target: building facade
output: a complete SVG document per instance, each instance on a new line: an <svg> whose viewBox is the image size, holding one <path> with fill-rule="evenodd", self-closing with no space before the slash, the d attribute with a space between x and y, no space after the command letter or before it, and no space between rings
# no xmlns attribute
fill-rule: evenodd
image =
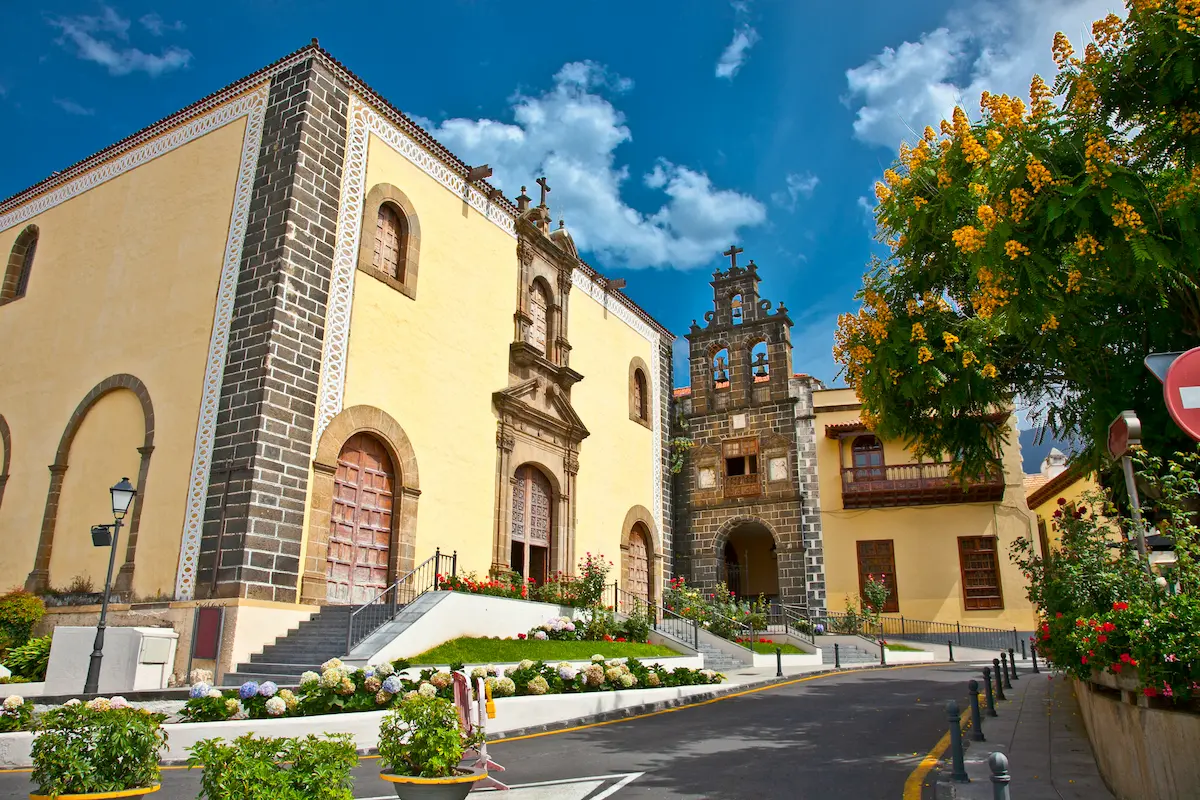
<svg viewBox="0 0 1200 800"><path fill-rule="evenodd" d="M573 569L585 551L612 559L627 590L652 598L661 590L665 557L672 551L669 455L670 333L579 257L567 228L553 222L545 178L537 204L523 192L514 204L485 181L490 170L465 165L315 43L0 204L0 250L9 254L0 303L0 462L0 582L37 591L103 584L108 552L90 544L89 527L109 520L108 487L127 475L139 489L119 546L117 588L126 598L187 605L206 600L245 610L244 641L270 641L320 604L364 603L437 550L458 553L459 571L515 571L539 581Z"/></svg>

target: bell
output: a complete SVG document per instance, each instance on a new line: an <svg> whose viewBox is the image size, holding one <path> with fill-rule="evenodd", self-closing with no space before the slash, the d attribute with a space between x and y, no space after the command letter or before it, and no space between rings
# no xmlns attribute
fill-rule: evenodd
<svg viewBox="0 0 1200 800"><path fill-rule="evenodd" d="M767 377L768 375L767 365L765 363L755 364L755 371L754 373L756 377Z"/></svg>
<svg viewBox="0 0 1200 800"><path fill-rule="evenodd" d="M717 383L728 382L729 379L727 370L721 369L716 372L715 376L715 380Z"/></svg>

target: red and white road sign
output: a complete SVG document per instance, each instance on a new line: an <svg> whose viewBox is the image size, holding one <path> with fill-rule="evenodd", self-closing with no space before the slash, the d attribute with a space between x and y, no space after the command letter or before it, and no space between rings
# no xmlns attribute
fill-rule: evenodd
<svg viewBox="0 0 1200 800"><path fill-rule="evenodd" d="M1164 387L1165 402L1172 417L1183 430L1195 440L1200 441L1200 346L1184 353L1173 362L1167 372Z"/></svg>

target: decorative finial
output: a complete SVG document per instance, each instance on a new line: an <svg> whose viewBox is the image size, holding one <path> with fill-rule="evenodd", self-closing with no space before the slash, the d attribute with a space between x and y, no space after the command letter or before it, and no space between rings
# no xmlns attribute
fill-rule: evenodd
<svg viewBox="0 0 1200 800"><path fill-rule="evenodd" d="M564 220L560 218L558 225L559 229L565 228L564 227Z"/></svg>
<svg viewBox="0 0 1200 800"><path fill-rule="evenodd" d="M518 212L523 213L528 210L531 198L526 195L527 188L526 186L521 186L521 193L517 198Z"/></svg>
<svg viewBox="0 0 1200 800"><path fill-rule="evenodd" d="M311 42L311 46L315 47L319 47L319 42L317 37L312 37Z"/></svg>

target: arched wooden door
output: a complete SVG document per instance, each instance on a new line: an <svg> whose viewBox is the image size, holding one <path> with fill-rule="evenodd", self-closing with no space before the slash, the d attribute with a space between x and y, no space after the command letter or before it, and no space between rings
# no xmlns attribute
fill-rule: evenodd
<svg viewBox="0 0 1200 800"><path fill-rule="evenodd" d="M517 469L514 478L512 510L512 546L510 562L512 569L521 574L526 581L532 579L540 585L547 580L551 561L551 544L553 491L549 479L536 467L526 464Z"/></svg>
<svg viewBox="0 0 1200 800"><path fill-rule="evenodd" d="M360 433L347 440L339 454L335 476L331 528L328 540L327 601L336 604L358 604L370 601L389 585L389 561L392 531L393 491L395 476L391 458L379 440L368 434Z"/></svg>
<svg viewBox="0 0 1200 800"><path fill-rule="evenodd" d="M628 555L628 589L629 593L645 602L649 603L651 596L648 537L647 532L643 524L639 522L635 524L630 533Z"/></svg>

